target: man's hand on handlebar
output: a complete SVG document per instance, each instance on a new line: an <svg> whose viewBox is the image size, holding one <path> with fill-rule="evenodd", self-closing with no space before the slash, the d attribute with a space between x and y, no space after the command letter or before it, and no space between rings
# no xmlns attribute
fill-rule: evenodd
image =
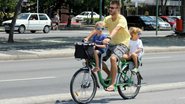
<svg viewBox="0 0 185 104"><path fill-rule="evenodd" d="M108 45L109 44L111 40L108 38L107 38L103 40L103 44Z"/></svg>

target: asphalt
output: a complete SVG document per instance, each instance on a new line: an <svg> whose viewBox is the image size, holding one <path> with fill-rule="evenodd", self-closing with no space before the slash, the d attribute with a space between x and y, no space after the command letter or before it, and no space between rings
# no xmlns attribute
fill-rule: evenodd
<svg viewBox="0 0 185 104"><path fill-rule="evenodd" d="M1 38L0 41L0 60L15 60L30 59L51 58L66 57L70 57L74 55L74 42L80 40L80 38L73 38L67 39L62 41L57 39L52 38L52 39L47 38L47 42L42 39L39 39L35 41L28 39L30 40L21 39L16 41L16 43L11 44L5 42L5 39ZM171 36L157 37L142 37L145 53L151 53L168 52L172 52L181 51L185 52L185 38L180 36L181 37L177 36L169 35ZM69 93L62 93L64 94L48 95L40 96L36 96L20 98L8 99L4 99L0 100L0 104L47 104L54 104L52 103L56 101L56 99L60 101L66 101L71 100L71 97ZM148 92L153 92L166 90L177 89L185 88L185 82L179 82L175 83L171 83L152 85L145 85L141 87L141 93ZM97 93L96 97L117 95L117 93L108 93L100 89ZM68 40L67 42L66 44L66 40Z"/></svg>
<svg viewBox="0 0 185 104"><path fill-rule="evenodd" d="M64 102L69 101L71 100L71 96L70 93L64 93L62 94L49 95L39 96L25 97L21 98L5 99L0 100L0 104L58 104L54 102L57 102L55 101L62 102L59 104L63 104L61 103ZM164 84L150 85L142 86L140 92L141 93L152 92L156 92L169 90L178 89L184 89L185 87L185 82L179 82L175 83L170 83ZM98 98L108 96L106 97L111 96L118 96L118 93L117 92L113 92L109 93L103 90L98 90L96 94L97 99Z"/></svg>
<svg viewBox="0 0 185 104"><path fill-rule="evenodd" d="M30 59L51 58L64 57L70 57L74 55L74 43L78 41L81 41L82 37L42 37L44 38L30 39L17 39L15 43L7 43L5 38L0 38L0 60L11 60ZM142 40L144 45L144 49L145 53L164 52L184 51L185 51L185 37L183 36L174 36L169 35L171 36L155 37L142 37Z"/></svg>

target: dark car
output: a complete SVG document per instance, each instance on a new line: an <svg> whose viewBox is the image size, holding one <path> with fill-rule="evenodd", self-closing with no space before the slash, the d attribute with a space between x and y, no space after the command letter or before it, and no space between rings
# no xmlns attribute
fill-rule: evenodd
<svg viewBox="0 0 185 104"><path fill-rule="evenodd" d="M127 16L126 18L128 23L128 27L138 27L144 30L155 30L156 28L156 24L154 20L153 22L153 19L148 16Z"/></svg>

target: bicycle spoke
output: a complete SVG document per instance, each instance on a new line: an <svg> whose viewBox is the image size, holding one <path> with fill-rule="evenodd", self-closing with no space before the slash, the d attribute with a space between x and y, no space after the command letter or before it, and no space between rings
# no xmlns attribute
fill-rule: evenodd
<svg viewBox="0 0 185 104"><path fill-rule="evenodd" d="M72 81L70 85L71 89L70 90L73 98L76 102L81 103L86 103L90 101L91 101L94 96L96 92L96 84L93 77L89 72L88 74L88 70L84 70L83 69L79 70L74 76L74 80L73 78Z"/></svg>

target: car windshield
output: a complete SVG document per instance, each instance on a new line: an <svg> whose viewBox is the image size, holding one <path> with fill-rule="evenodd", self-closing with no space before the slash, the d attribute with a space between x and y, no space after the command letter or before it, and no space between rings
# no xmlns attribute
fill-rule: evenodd
<svg viewBox="0 0 185 104"><path fill-rule="evenodd" d="M81 14L80 12L80 15L84 15L85 13L86 12L82 12Z"/></svg>
<svg viewBox="0 0 185 104"><path fill-rule="evenodd" d="M167 18L169 22L174 22L175 20L169 17Z"/></svg>
<svg viewBox="0 0 185 104"><path fill-rule="evenodd" d="M158 18L158 22L164 22L159 16ZM152 16L151 19L152 17L153 21L156 21L156 17Z"/></svg>
<svg viewBox="0 0 185 104"><path fill-rule="evenodd" d="M30 14L22 13L18 15L17 19L27 19L29 15Z"/></svg>
<svg viewBox="0 0 185 104"><path fill-rule="evenodd" d="M146 22L150 22L154 20L153 19L149 17L145 16L140 16L141 19Z"/></svg>

